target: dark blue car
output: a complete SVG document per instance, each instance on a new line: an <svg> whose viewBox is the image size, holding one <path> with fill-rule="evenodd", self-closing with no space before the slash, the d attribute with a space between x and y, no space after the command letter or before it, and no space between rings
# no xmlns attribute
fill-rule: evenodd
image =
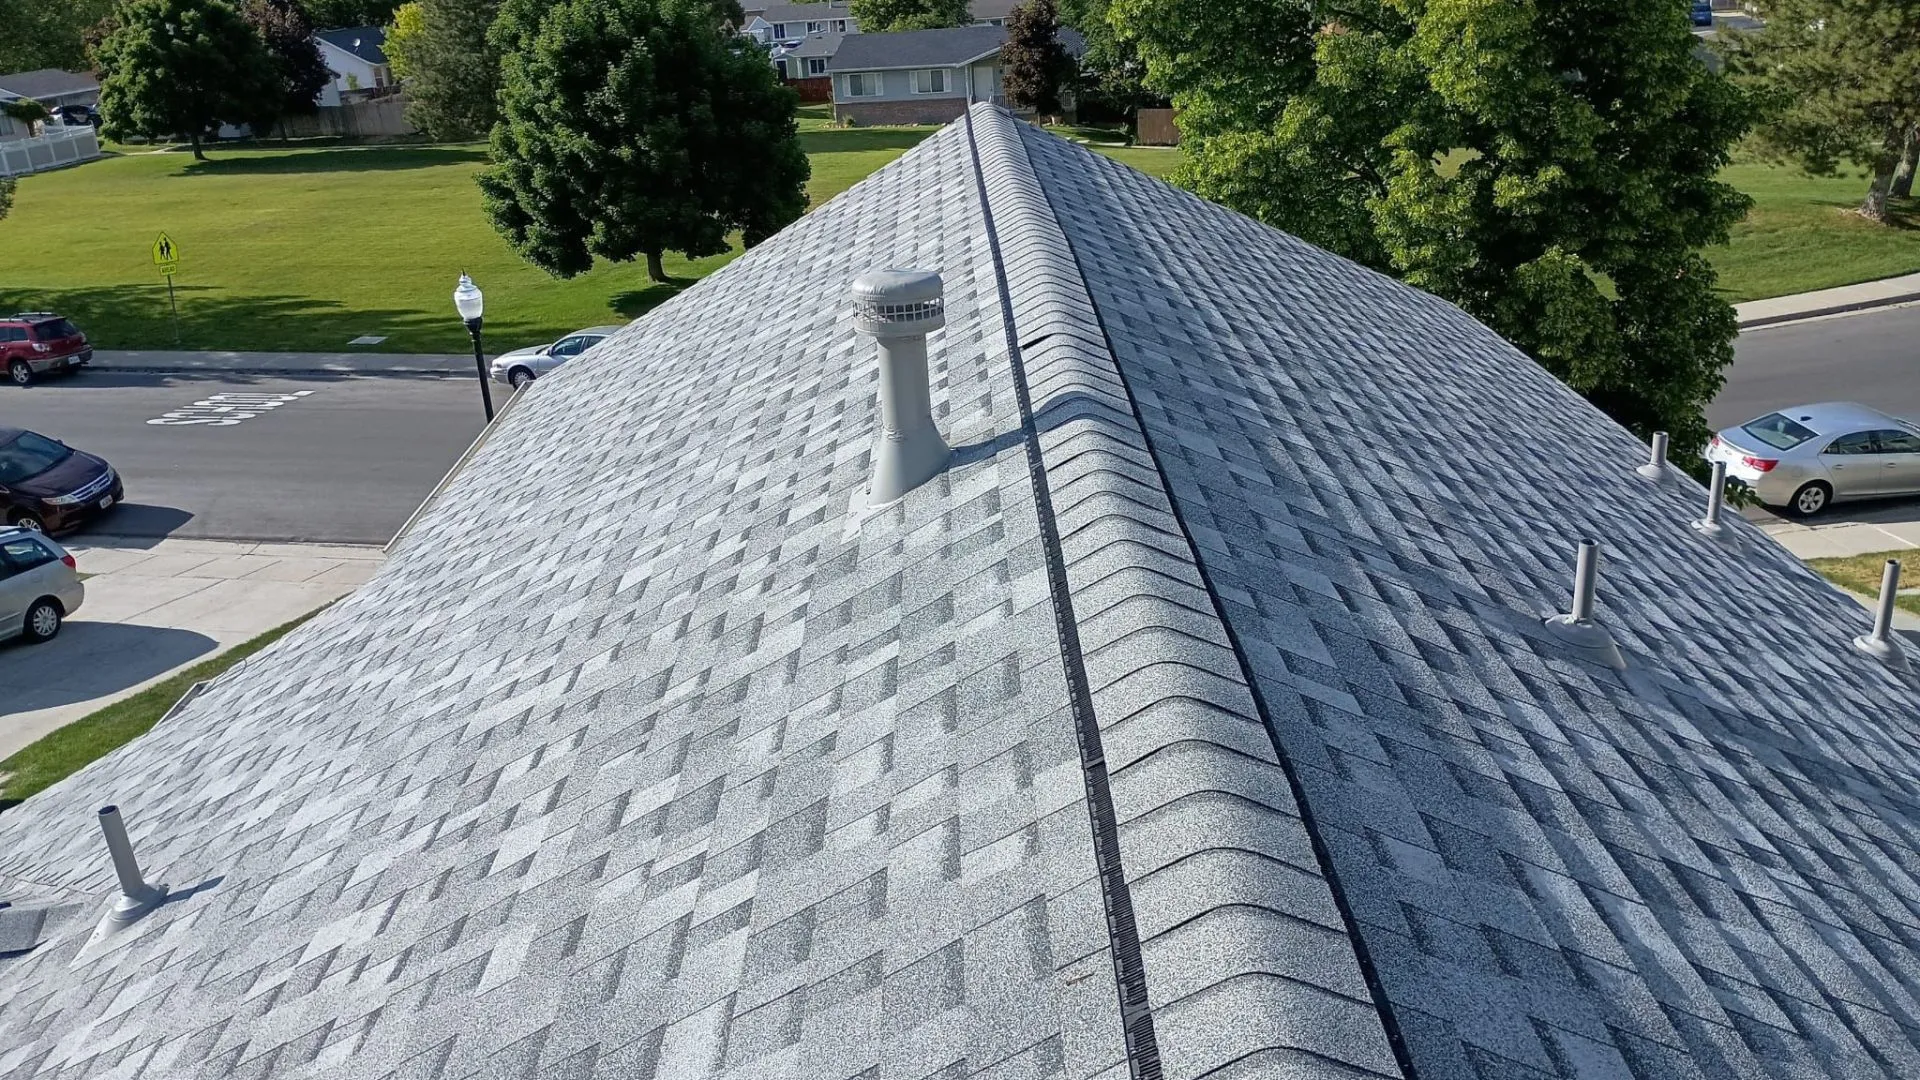
<svg viewBox="0 0 1920 1080"><path fill-rule="evenodd" d="M1694 0L1691 6L1691 20L1694 27L1713 26L1712 5L1710 0Z"/></svg>

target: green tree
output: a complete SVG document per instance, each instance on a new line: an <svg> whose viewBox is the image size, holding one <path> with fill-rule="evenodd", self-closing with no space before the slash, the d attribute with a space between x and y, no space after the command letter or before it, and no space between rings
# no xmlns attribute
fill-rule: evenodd
<svg viewBox="0 0 1920 1080"><path fill-rule="evenodd" d="M1131 120L1139 108L1168 105L1167 98L1145 85L1145 67L1134 41L1118 33L1108 20L1109 0L1066 0L1058 6L1060 23L1081 33L1086 46L1077 63L1076 94L1081 115L1106 114Z"/></svg>
<svg viewBox="0 0 1920 1080"><path fill-rule="evenodd" d="M444 140L470 139L484 135L498 118L499 54L489 43L488 32L500 9L499 0L417 0L409 5L409 25L397 40L391 36L384 47L395 70L406 72L407 120L431 137Z"/></svg>
<svg viewBox="0 0 1920 1080"><path fill-rule="evenodd" d="M261 119L261 102L282 100L285 92L280 69L254 29L225 0L131 0L117 12L117 26L95 50L101 71L100 107L104 132L112 138L188 136L196 159L203 161L202 138L223 123L245 123Z"/></svg>
<svg viewBox="0 0 1920 1080"><path fill-rule="evenodd" d="M286 115L308 115L317 111L319 93L333 78L313 39L313 27L299 0L246 0L241 14L261 38L277 67L282 91L278 98L263 100L259 127L263 131L278 117Z"/></svg>
<svg viewBox="0 0 1920 1080"><path fill-rule="evenodd" d="M392 23L386 28L384 51L388 59L390 70L396 79L405 80L413 74L408 59L418 47L425 25L420 0L409 0L395 9Z"/></svg>
<svg viewBox="0 0 1920 1080"><path fill-rule="evenodd" d="M486 208L495 226L525 258L556 276L571 277L589 269L595 257L622 262L644 255L650 279L668 281L660 257L670 249L694 257L723 253L734 230L752 247L803 213L809 166L797 136L797 95L779 82L760 45L732 30L742 16L735 0L562 0L549 9L529 37L522 26L503 28L497 39L512 46L503 57L502 119L492 132L492 166L479 177Z"/></svg>
<svg viewBox="0 0 1920 1080"><path fill-rule="evenodd" d="M390 22L401 0L312 0L307 6L309 16L315 26L324 29L363 26L384 26Z"/></svg>
<svg viewBox="0 0 1920 1080"><path fill-rule="evenodd" d="M1057 116L1062 110L1061 90L1070 84L1074 71L1072 59L1058 39L1059 19L1054 0L1026 0L1013 9L1007 23L1008 36L1001 53L1004 75L1004 90L1008 101L1015 109L1030 110L1044 116Z"/></svg>
<svg viewBox="0 0 1920 1080"><path fill-rule="evenodd" d="M83 35L86 29L108 15L114 0L0 0L0 72L14 72L47 68L85 71L88 62Z"/></svg>
<svg viewBox="0 0 1920 1080"><path fill-rule="evenodd" d="M972 22L969 0L851 0L848 11L862 32L893 32L961 26Z"/></svg>
<svg viewBox="0 0 1920 1080"><path fill-rule="evenodd" d="M1198 192L1453 301L1534 356L1545 367L1637 433L1668 430L1682 459L1702 448L1708 433L1701 412L1721 383L1737 324L1700 249L1723 242L1750 202L1716 177L1755 115L1752 96L1698 60L1682 3L1595 4L1555 0L1347 0L1336 14L1293 0L1191 17L1182 0L1116 0L1112 15L1121 31L1137 39L1150 80L1180 107L1186 160L1176 179Z"/></svg>
<svg viewBox="0 0 1920 1080"><path fill-rule="evenodd" d="M1766 25L1756 32L1731 36L1725 49L1737 75L1770 96L1776 108L1758 131L1760 147L1774 156L1794 160L1816 175L1834 175L1844 164L1864 168L1872 179L1859 213L1876 222L1886 221L1888 200L1920 118L1920 0L1764 0L1758 5ZM1912 167L1907 167L1905 185L1910 192Z"/></svg>
<svg viewBox="0 0 1920 1080"><path fill-rule="evenodd" d="M10 178L0 179L0 220L5 220L12 206L16 185L15 181Z"/></svg>

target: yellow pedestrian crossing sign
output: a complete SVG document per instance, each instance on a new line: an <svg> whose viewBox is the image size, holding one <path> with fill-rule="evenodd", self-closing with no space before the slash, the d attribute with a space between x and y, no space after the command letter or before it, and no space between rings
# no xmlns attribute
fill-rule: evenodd
<svg viewBox="0 0 1920 1080"><path fill-rule="evenodd" d="M163 275L170 277L176 273L181 255L179 247L162 231L153 243L152 250L153 261Z"/></svg>

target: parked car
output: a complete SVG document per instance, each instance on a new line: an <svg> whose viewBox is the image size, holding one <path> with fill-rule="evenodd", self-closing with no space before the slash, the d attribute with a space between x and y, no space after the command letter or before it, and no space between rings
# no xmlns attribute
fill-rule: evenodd
<svg viewBox="0 0 1920 1080"><path fill-rule="evenodd" d="M84 589L74 557L50 538L24 530L0 528L0 642L20 636L35 644L56 637L64 620L78 610L84 601Z"/></svg>
<svg viewBox="0 0 1920 1080"><path fill-rule="evenodd" d="M1714 24L1711 0L1694 0L1691 6L1691 17L1692 25L1696 27L1710 27Z"/></svg>
<svg viewBox="0 0 1920 1080"><path fill-rule="evenodd" d="M59 441L24 429L0 427L0 520L7 525L36 532L57 533L71 529L122 502L125 493L120 475L103 459L71 448Z"/></svg>
<svg viewBox="0 0 1920 1080"><path fill-rule="evenodd" d="M489 369L494 380L507 383L517 389L582 353L619 330L620 326L607 325L583 329L547 345L524 348L503 354L492 361Z"/></svg>
<svg viewBox="0 0 1920 1080"><path fill-rule="evenodd" d="M1815 515L1836 502L1920 493L1920 426L1855 403L1823 403L1786 408L1721 431L1711 439L1706 455L1709 461L1726 461L1728 476L1750 487L1764 504L1781 507L1797 516Z"/></svg>
<svg viewBox="0 0 1920 1080"><path fill-rule="evenodd" d="M24 387L40 375L59 370L69 371L78 369L91 361L93 350L86 337L72 322L56 314L42 312L0 317L0 363L13 383Z"/></svg>

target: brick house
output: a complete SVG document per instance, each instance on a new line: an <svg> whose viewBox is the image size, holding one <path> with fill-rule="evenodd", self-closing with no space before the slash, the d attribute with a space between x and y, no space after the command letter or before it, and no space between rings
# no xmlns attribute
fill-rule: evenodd
<svg viewBox="0 0 1920 1080"><path fill-rule="evenodd" d="M933 30L848 35L825 67L833 78L834 121L853 125L946 123L962 115L970 102L987 102L1005 106L999 53L1008 36L1004 25L977 25ZM1076 59L1084 50L1084 40L1077 32L1062 28L1059 40Z"/></svg>

